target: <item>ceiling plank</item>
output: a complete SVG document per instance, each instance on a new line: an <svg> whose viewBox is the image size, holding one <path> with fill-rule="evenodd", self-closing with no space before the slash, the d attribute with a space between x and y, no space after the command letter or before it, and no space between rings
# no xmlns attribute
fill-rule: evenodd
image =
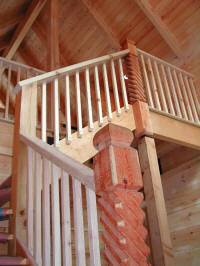
<svg viewBox="0 0 200 266"><path fill-rule="evenodd" d="M79 1L82 5L83 9L91 14L94 20L98 26L102 31L106 37L113 49L119 50L121 48L120 43L118 39L113 31L105 21L102 16L99 12L95 7L91 0L80 0Z"/></svg>
<svg viewBox="0 0 200 266"><path fill-rule="evenodd" d="M0 51L1 51L8 47L9 43L6 41L2 40L1 42L0 40Z"/></svg>
<svg viewBox="0 0 200 266"><path fill-rule="evenodd" d="M185 58L185 55L181 49L179 44L176 38L161 18L158 13L156 13L149 2L149 0L135 0L135 1L137 4L145 14L155 27L158 31L162 37L169 46L173 51L178 58L183 59Z"/></svg>
<svg viewBox="0 0 200 266"><path fill-rule="evenodd" d="M3 57L5 57L9 59L13 59L12 58L26 35L31 27L33 23L39 14L41 10L46 2L46 0L35 0L33 1L32 1L30 6L27 11L23 21L19 24L12 38L8 48L3 52Z"/></svg>
<svg viewBox="0 0 200 266"><path fill-rule="evenodd" d="M20 15L13 17L6 21L1 22L0 25L0 30L5 30L5 28L8 28L14 26L19 23L23 20L24 16L25 15L21 14Z"/></svg>

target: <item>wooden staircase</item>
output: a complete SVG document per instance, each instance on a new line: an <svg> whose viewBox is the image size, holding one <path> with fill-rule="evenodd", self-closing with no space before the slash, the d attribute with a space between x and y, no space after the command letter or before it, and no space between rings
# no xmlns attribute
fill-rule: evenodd
<svg viewBox="0 0 200 266"><path fill-rule="evenodd" d="M9 219L12 214L13 214L13 210L9 208L1 207L3 206L10 201L11 191L11 177L8 177L0 186L0 222ZM28 265L28 262L26 258L21 257L1 256L0 257L0 265ZM14 237L13 235L8 233L9 232L0 232L0 243L8 243L11 239L12 241Z"/></svg>

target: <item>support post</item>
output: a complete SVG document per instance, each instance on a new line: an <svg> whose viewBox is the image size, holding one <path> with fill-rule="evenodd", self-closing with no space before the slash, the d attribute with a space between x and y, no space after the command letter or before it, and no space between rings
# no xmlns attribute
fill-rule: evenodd
<svg viewBox="0 0 200 266"><path fill-rule="evenodd" d="M14 239L9 242L9 255L15 255L16 251L16 236L20 238L26 244L26 229L25 225L26 221L26 211L25 213L26 205L26 190L27 168L27 151L25 146L20 140L20 133L26 134L30 136L36 136L37 112L37 83L31 85L23 87L16 97L15 118L14 136L13 147L13 154L12 177L12 185L11 202L10 206L13 211L13 215L11 216L10 221L9 229L10 233L14 235Z"/></svg>
<svg viewBox="0 0 200 266"><path fill-rule="evenodd" d="M147 209L149 229L152 250L153 264L156 266L170 266L174 265L173 249L172 246L169 228L166 208L158 162L156 151L155 142L153 138L153 130L149 113L149 110L146 98L145 91L142 80L136 48L133 42L128 40L124 47L129 49L129 54L126 59L128 73L128 89L129 103L132 104L133 111L136 128L134 133L136 141L134 146L138 146L139 158L143 176L145 200Z"/></svg>
<svg viewBox="0 0 200 266"><path fill-rule="evenodd" d="M94 140L94 146L98 149L98 153L94 158L94 168L96 188L96 193L101 197L98 201L98 203L103 212L101 217L101 221L105 227L105 231L102 236L106 245L105 256L110 265L149 265L148 262L149 247L146 245L145 240L147 235L147 231L143 224L145 214L141 208L140 205L143 199L143 194L138 192L143 186L142 177L139 163L137 150L130 147L133 140L133 135L130 130L113 124L108 124L95 135Z"/></svg>

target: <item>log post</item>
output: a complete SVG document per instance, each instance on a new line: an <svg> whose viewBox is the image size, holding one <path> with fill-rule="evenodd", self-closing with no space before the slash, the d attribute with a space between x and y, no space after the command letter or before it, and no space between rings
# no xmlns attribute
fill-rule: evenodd
<svg viewBox="0 0 200 266"><path fill-rule="evenodd" d="M105 256L110 265L149 265L148 262L149 247L146 245L145 240L147 235L147 231L143 224L145 214L141 208L140 205L143 199L143 194L138 192L143 186L142 177L139 163L137 150L130 147L133 140L133 133L128 129L113 124L109 124L95 134L94 141L94 146L98 149L98 153L94 158L94 168L96 188L96 193L101 197L98 201L98 203L103 212L102 211L101 221L105 227L105 231L102 236L106 245Z"/></svg>
<svg viewBox="0 0 200 266"><path fill-rule="evenodd" d="M20 133L26 134L30 136L36 136L37 112L37 84L35 83L30 85L23 87L16 97L15 116L14 138L13 143L13 153L12 176L12 182L11 186L12 190L11 197L11 202L10 206L13 211L13 214L10 218L10 222L9 229L10 233L14 235L14 239L9 242L9 255L15 255L16 251L16 236L20 238L26 244L26 226L25 228L26 220L26 189L27 167L27 152L26 147L20 140Z"/></svg>
<svg viewBox="0 0 200 266"><path fill-rule="evenodd" d="M173 249L172 246L169 228L166 208L162 185L157 156L154 138L153 137L153 130L149 113L149 109L146 98L145 91L140 70L136 47L133 42L128 40L124 46L124 48L129 49L129 54L126 59L128 80L128 92L129 102L132 106L136 128L134 133L136 140L134 144L138 149L140 163L143 175L144 188L145 200L147 209L149 229L152 250L153 264L156 266L170 266L174 265Z"/></svg>

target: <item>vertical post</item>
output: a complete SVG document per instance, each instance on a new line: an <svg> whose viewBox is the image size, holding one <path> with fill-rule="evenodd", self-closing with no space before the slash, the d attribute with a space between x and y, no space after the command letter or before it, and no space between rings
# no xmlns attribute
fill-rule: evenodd
<svg viewBox="0 0 200 266"><path fill-rule="evenodd" d="M48 26L48 63L47 61L48 66L47 67L48 71L51 71L59 68L60 66L59 44L59 27L58 18L59 20L58 13L58 5L59 1L57 0L49 0L47 4L48 6L49 21ZM50 109L47 113L47 128L49 128L53 129L54 123L54 88L53 84L48 86L47 93L47 105Z"/></svg>
<svg viewBox="0 0 200 266"><path fill-rule="evenodd" d="M174 261L172 247L165 203L160 173L159 171L158 160L156 152L155 142L153 138L153 131L150 118L148 105L146 99L145 92L143 86L137 55L137 51L133 42L127 40L126 47L130 51L126 61L127 62L129 89L129 103L132 104L133 111L136 128L134 133L137 140L139 154L139 158L143 176L145 199L147 208L149 229L152 249L152 254L154 265L157 266L163 265L168 266L174 265Z"/></svg>
<svg viewBox="0 0 200 266"><path fill-rule="evenodd" d="M27 164L27 151L26 147L20 140L20 133L26 134L30 136L36 136L37 107L37 83L23 87L16 97L15 116L14 140L13 153L12 178L12 180L11 208L13 209L13 214L10 220L10 233L16 237L17 236L26 243L25 213L26 205L26 194ZM9 250L9 255L15 255L16 245L15 246L16 240L15 238L10 241Z"/></svg>
<svg viewBox="0 0 200 266"><path fill-rule="evenodd" d="M101 217L101 221L105 227L105 231L102 236L104 241L106 244L105 256L108 262L113 265L148 265L148 259L149 249L145 242L147 231L143 224L145 214L141 208L140 205L143 199L143 194L137 191L143 187L142 177L137 152L134 148L129 147L133 140L133 135L131 131L125 128L112 124L108 124L95 135L94 140L94 146L99 150L98 154L94 157L94 168L96 188L96 193L101 196L98 203L103 212Z"/></svg>

